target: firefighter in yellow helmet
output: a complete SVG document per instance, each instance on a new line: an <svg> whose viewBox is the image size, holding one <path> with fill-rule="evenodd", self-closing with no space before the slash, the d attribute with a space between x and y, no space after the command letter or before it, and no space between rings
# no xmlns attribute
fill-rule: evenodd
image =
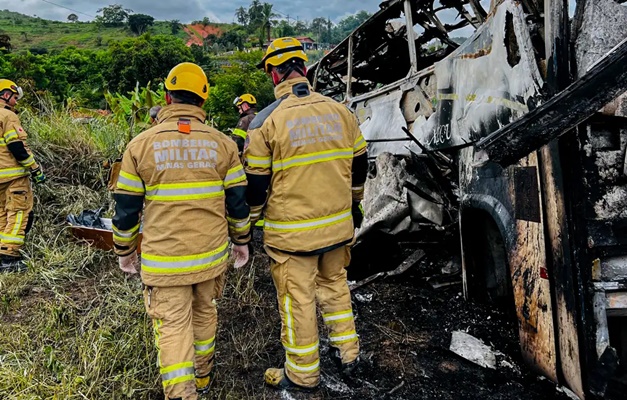
<svg viewBox="0 0 627 400"><path fill-rule="evenodd" d="M300 43L294 38L279 38L271 44L259 66L271 75L275 88L276 101L259 113L249 127L249 142L245 151L245 162L248 181L247 200L251 208L251 220L255 221L263 213L265 217L264 248L271 259L271 271L277 292L282 325L281 340L287 356L283 368L270 368L264 373L267 385L281 389L313 389L320 381L319 342L316 312L316 298L319 303L324 321L328 328L331 351L344 374L351 374L359 361L359 348L345 268L350 262L350 245L353 240L355 226L361 223L362 214L359 207L367 174L366 144L355 117L345 106L313 91L306 78L306 56Z"/></svg>
<svg viewBox="0 0 627 400"><path fill-rule="evenodd" d="M0 144L0 255L1 259L0 272L18 272L26 269L20 251L33 220L33 193L29 177L36 183L41 183L45 182L45 176L26 144L27 135L18 117L13 111L16 104L23 96L23 90L13 82L7 79L0 79Z"/></svg>
<svg viewBox="0 0 627 400"><path fill-rule="evenodd" d="M233 131L233 140L235 140L241 153L243 152L244 146L247 136L247 132L250 124L257 114L256 104L257 104L256 98L250 94L243 94L235 99L233 103L239 112L240 118L236 127Z"/></svg>
<svg viewBox="0 0 627 400"><path fill-rule="evenodd" d="M165 82L167 104L158 113L158 124L145 131L132 140L125 151L115 193L116 207L113 223L115 250L119 257L120 269L134 274L139 263L136 252L141 223L142 231L141 277L145 287L144 292L145 307L153 322L160 372L166 399L197 399L197 392L207 392L211 380L214 361L217 314L214 300L221 296L231 241L235 258L247 262L250 236L249 208L245 201L246 177L234 142L224 134L204 124L206 116L201 106L207 98L209 86L206 75L197 64L180 63L171 70Z"/></svg>

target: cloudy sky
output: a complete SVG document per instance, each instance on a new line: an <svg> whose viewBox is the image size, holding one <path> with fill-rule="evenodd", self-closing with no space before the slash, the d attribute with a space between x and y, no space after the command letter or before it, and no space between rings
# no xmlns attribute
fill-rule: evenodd
<svg viewBox="0 0 627 400"><path fill-rule="evenodd" d="M185 23L194 20L200 20L206 16L217 22L233 22L236 8L241 6L248 7L250 0L189 0L185 1L151 0L14 0L6 1L2 0L0 8L19 12L30 16L35 15L46 19L65 20L70 13L75 12L82 21L91 20L99 8L114 3L122 4L126 8L132 9L136 13L145 13L153 16L158 20L168 20L177 19ZM347 15L355 13L360 10L375 12L382 0L319 0L315 1L295 0L271 0L275 10L285 17L289 15L290 19L301 19L310 20L318 16L329 17L335 22Z"/></svg>

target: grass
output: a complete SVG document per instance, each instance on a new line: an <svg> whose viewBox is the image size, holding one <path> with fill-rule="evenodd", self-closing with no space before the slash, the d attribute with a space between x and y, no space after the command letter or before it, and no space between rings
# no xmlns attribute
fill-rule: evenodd
<svg viewBox="0 0 627 400"><path fill-rule="evenodd" d="M116 150L116 128L102 120L90 125L74 124L68 113L56 111L42 117L27 113L21 115L31 136L30 144L49 177L49 182L36 188L36 221L25 248L30 269L26 274L6 274L0 277L0 396L7 398L98 398L105 395L144 395L155 391L154 379L143 379L155 375L154 364L143 362L152 352L152 339L138 295L141 283L126 278L117 272L114 255L72 242L65 224L66 215L112 203L105 189L102 161Z"/></svg>

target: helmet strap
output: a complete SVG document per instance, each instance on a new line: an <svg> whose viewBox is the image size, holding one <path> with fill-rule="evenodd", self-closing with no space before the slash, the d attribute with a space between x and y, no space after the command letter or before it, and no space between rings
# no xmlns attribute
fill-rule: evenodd
<svg viewBox="0 0 627 400"><path fill-rule="evenodd" d="M10 110L14 109L9 105L9 104L11 100L16 94L10 90L6 90L1 93L0 94L0 108L4 108ZM7 98L3 97L6 92L10 93L10 96Z"/></svg>
<svg viewBox="0 0 627 400"><path fill-rule="evenodd" d="M290 62L286 67L283 77L279 78L279 76L274 67L271 71L274 85L277 86L283 82L290 76L292 72L298 72L302 77L306 76L306 66L302 69L298 68L294 63Z"/></svg>
<svg viewBox="0 0 627 400"><path fill-rule="evenodd" d="M278 86L285 78L286 77L280 78L278 73L277 73L276 69L273 68L271 71L271 74L274 86Z"/></svg>

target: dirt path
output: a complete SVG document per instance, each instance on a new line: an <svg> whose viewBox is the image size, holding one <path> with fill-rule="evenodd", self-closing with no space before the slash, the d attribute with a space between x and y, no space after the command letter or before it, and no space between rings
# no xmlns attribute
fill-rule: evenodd
<svg viewBox="0 0 627 400"><path fill-rule="evenodd" d="M254 275L254 283L248 292L253 295L248 306L243 306L229 296L243 289L228 288L220 308L222 324L220 330L221 342L219 354L217 384L209 398L303 399L568 399L566 395L552 383L530 371L520 358L513 325L502 312L489 310L464 301L461 295L461 285L435 291L425 280L429 273L439 269L446 262L446 258L429 253L418 265L394 279L384 279L355 290L353 297L364 362L359 374L351 381L342 380L328 356L328 340L321 336L322 383L320 389L312 394L277 392L264 387L261 377L266 367L281 365L283 352L279 342L279 322L274 291L267 267L267 257L256 254L255 267L249 273ZM482 340L504 355L498 358L508 364L495 370L485 369L459 357L448 350L451 338L451 331L462 330Z"/></svg>

